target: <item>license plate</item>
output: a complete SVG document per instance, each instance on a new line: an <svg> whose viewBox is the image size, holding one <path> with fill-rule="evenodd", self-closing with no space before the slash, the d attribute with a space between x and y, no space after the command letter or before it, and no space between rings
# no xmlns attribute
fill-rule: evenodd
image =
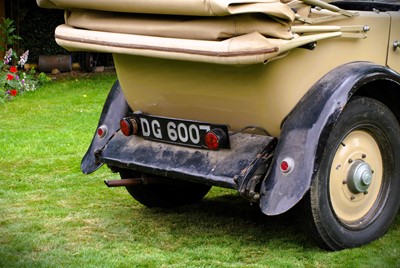
<svg viewBox="0 0 400 268"><path fill-rule="evenodd" d="M226 125L195 121L147 115L148 114L133 114L140 126L140 131L139 135L146 139L151 140L161 141L169 143L178 144L194 147L202 148L206 148L204 137L209 130L217 128L222 129L225 133L228 140L226 144L223 148L230 148L228 126Z"/></svg>

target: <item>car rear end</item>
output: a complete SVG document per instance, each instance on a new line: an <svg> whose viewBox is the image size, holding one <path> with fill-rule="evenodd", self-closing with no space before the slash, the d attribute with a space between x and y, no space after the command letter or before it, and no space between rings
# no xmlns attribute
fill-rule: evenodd
<svg viewBox="0 0 400 268"><path fill-rule="evenodd" d="M142 0L121 2L42 0L42 6L66 8L66 24L58 27L55 34L56 40L60 45L72 51L88 50L112 53L118 78L107 99L94 138L81 166L84 173L91 173L104 164L120 174L122 180L105 181L108 186L126 186L130 194L144 205L166 207L200 201L212 185L235 189L251 202L258 203L265 214L276 215L287 211L307 195L318 170L330 132L350 98L366 84L393 77L393 85L399 76L384 66L388 65L396 71L396 49L387 42L393 38L393 21L398 21L399 15L394 10L395 4L380 4L381 8L389 8L388 12L371 11L368 4L355 1L340 1L335 5L313 0L299 1L183 1ZM348 7L360 8L348 11Z"/></svg>

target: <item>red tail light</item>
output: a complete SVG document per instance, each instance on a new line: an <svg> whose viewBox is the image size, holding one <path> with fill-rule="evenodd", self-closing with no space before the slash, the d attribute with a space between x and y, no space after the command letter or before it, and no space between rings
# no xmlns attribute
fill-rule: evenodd
<svg viewBox="0 0 400 268"><path fill-rule="evenodd" d="M107 135L108 131L108 129L106 125L101 125L97 130L97 135L101 138L105 137Z"/></svg>
<svg viewBox="0 0 400 268"><path fill-rule="evenodd" d="M283 159L280 164L280 169L282 173L287 174L291 173L294 168L295 164L293 159L289 157L287 157Z"/></svg>
<svg viewBox="0 0 400 268"><path fill-rule="evenodd" d="M133 118L126 117L120 120L120 129L122 133L126 136L129 136L137 133L138 131L138 125L137 121Z"/></svg>
<svg viewBox="0 0 400 268"><path fill-rule="evenodd" d="M211 130L210 130L206 133L205 138L205 143L208 149L213 150L217 150L225 145L227 141L227 138L225 133L222 129L216 128Z"/></svg>

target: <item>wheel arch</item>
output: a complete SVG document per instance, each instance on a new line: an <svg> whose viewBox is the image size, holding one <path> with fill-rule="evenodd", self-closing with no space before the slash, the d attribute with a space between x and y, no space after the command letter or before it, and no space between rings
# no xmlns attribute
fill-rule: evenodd
<svg viewBox="0 0 400 268"><path fill-rule="evenodd" d="M372 81L367 81L363 84L358 87L351 97L360 96L367 97L378 100L384 104L392 111L396 118L400 124L400 107L397 100L400 100L400 85L399 81L388 79L384 77L379 78Z"/></svg>
<svg viewBox="0 0 400 268"><path fill-rule="evenodd" d="M318 171L320 162L331 131L349 99L355 96L363 96L376 99L388 106L400 123L400 107L396 102L400 97L400 75L387 67L367 62L353 62L338 67L328 73L313 85L286 118L282 125L281 136L275 151L275 156L269 172L262 183L260 193L260 207L265 215L277 215L285 212L298 203L308 191L313 179ZM294 159L294 166L290 173L281 173L279 163L286 158Z"/></svg>

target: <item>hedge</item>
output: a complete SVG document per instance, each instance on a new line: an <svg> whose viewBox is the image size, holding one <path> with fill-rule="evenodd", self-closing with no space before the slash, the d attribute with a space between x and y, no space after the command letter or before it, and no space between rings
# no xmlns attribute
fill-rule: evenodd
<svg viewBox="0 0 400 268"><path fill-rule="evenodd" d="M29 49L30 53L29 58L29 62L38 62L39 55L47 55L68 54L69 52L57 45L54 39L54 31L56 27L64 22L64 14L63 10L51 9L44 9L40 8L36 5L36 1L28 0L20 0L18 8L14 8L16 18L14 19L19 29L19 35L23 38L19 43L19 47L20 53Z"/></svg>

